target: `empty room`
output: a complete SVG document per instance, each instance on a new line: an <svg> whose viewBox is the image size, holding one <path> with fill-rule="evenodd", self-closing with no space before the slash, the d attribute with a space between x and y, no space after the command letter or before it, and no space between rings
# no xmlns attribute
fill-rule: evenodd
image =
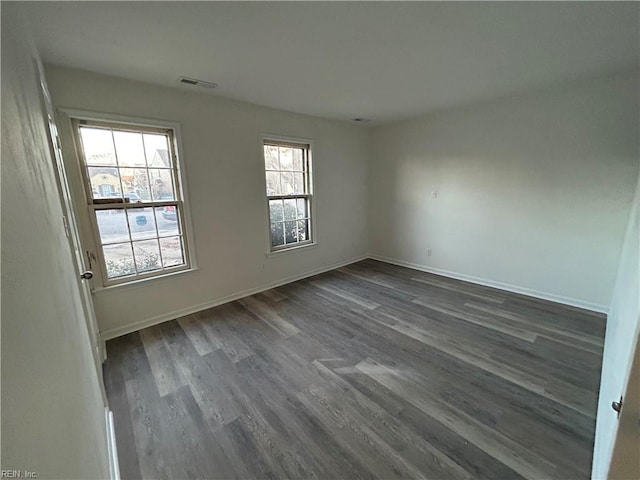
<svg viewBox="0 0 640 480"><path fill-rule="evenodd" d="M1 478L80 479L523 479L640 479L640 2L28 2L1 1L2 154Z"/></svg>

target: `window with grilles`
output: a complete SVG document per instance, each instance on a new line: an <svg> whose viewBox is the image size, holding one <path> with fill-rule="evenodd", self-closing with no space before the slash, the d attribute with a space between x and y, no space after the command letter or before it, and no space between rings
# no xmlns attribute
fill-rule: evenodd
<svg viewBox="0 0 640 480"><path fill-rule="evenodd" d="M311 165L311 150L309 144L266 139L263 144L266 184L266 191L269 207L269 223L270 229L271 251L276 251L288 248L312 243L312 229L311 220L312 216Z"/></svg>
<svg viewBox="0 0 640 480"><path fill-rule="evenodd" d="M80 157L86 195L105 285L116 284L138 279L163 275L190 267L185 230L184 205L180 185L179 165L173 129L74 119L73 124Z"/></svg>

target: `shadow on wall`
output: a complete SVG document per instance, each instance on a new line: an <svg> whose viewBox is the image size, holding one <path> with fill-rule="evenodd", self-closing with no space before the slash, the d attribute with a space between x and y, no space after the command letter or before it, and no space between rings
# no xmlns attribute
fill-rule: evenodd
<svg viewBox="0 0 640 480"><path fill-rule="evenodd" d="M377 128L371 130L370 211L372 230L371 254L472 279L604 312L608 307L638 170L638 73L626 73L565 84Z"/></svg>

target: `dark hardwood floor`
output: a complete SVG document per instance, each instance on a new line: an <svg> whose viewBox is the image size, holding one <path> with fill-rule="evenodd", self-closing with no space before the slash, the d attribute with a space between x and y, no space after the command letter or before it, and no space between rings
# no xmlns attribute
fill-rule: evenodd
<svg viewBox="0 0 640 480"><path fill-rule="evenodd" d="M114 418L122 478L145 478L297 478L336 479L358 478L503 479L587 479L590 472L605 320L603 315L374 261L368 260L109 341L104 377Z"/></svg>

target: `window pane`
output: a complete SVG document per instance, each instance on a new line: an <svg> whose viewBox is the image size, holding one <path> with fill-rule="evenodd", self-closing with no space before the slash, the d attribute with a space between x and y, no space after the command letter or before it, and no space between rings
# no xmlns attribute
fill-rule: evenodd
<svg viewBox="0 0 640 480"><path fill-rule="evenodd" d="M272 247L284 245L283 223L271 223L271 243Z"/></svg>
<svg viewBox="0 0 640 480"><path fill-rule="evenodd" d="M162 274L164 269L188 265L187 243L182 230L182 201L175 178L177 157L173 153L171 130L159 128L155 133L132 125L115 123L93 124L89 121L78 120L75 131L76 141L80 143L87 183L87 194L89 201L93 199L96 233L99 237L104 269L109 280L125 277L127 281L134 279L141 273ZM275 148L275 167L279 168L278 147ZM162 206L149 206L146 202L159 202Z"/></svg>
<svg viewBox="0 0 640 480"><path fill-rule="evenodd" d="M268 196L279 195L283 193L280 187L280 178L279 173L275 172L266 172L266 182L267 186L266 188Z"/></svg>
<svg viewBox="0 0 640 480"><path fill-rule="evenodd" d="M288 199L284 200L284 219L287 220L294 220L297 218L296 213L296 199Z"/></svg>
<svg viewBox="0 0 640 480"><path fill-rule="evenodd" d="M284 220L283 211L283 202L280 200L269 200L270 218L270 222L279 222Z"/></svg>
<svg viewBox="0 0 640 480"><path fill-rule="evenodd" d="M131 246L130 242L120 244L102 246L105 259L107 274L109 279L136 274L135 269Z"/></svg>
<svg viewBox="0 0 640 480"><path fill-rule="evenodd" d="M170 156L167 138L165 135L149 134L143 134L143 138L146 156L147 158L147 163L149 167L172 167L172 160Z"/></svg>
<svg viewBox="0 0 640 480"><path fill-rule="evenodd" d="M127 213L130 231L132 240L136 240L147 239L156 237L156 228L151 208L136 208L132 209L128 209Z"/></svg>
<svg viewBox="0 0 640 480"><path fill-rule="evenodd" d="M146 166L146 164L142 140L142 134L138 133L130 132L114 131L113 134L115 143L118 162L119 166Z"/></svg>
<svg viewBox="0 0 640 480"><path fill-rule="evenodd" d="M297 227L298 241L304 241L309 239L308 222L307 220L299 220L297 223Z"/></svg>
<svg viewBox="0 0 640 480"><path fill-rule="evenodd" d="M92 198L104 198L121 197L121 187L119 175L117 168L89 167L87 171L92 190Z"/></svg>
<svg viewBox="0 0 640 480"><path fill-rule="evenodd" d="M178 221L178 213L176 207L172 205L168 206L155 208L155 214L159 236L168 236L177 235L181 233L179 229L181 224Z"/></svg>
<svg viewBox="0 0 640 480"><path fill-rule="evenodd" d="M297 221L284 221L285 237L285 242L288 244L297 242Z"/></svg>
<svg viewBox="0 0 640 480"><path fill-rule="evenodd" d="M289 147L280 147L280 153L279 157L280 163L280 170L293 170L293 149Z"/></svg>
<svg viewBox="0 0 640 480"><path fill-rule="evenodd" d="M173 184L172 173L170 169L149 169L150 186L153 200L155 201L168 200L175 200L176 198Z"/></svg>
<svg viewBox="0 0 640 480"><path fill-rule="evenodd" d="M115 152L112 135L110 130L81 127L80 132L86 165L116 165L116 161Z"/></svg>
<svg viewBox="0 0 640 480"><path fill-rule="evenodd" d="M284 143L277 146L264 145L265 175L266 179L267 195L271 197L281 197L281 199L269 199L269 207L271 242L273 247L294 246L301 241L306 241L310 239L309 218L311 214L307 198L294 198L309 194L307 164L308 148L303 145L299 147L288 145Z"/></svg>
<svg viewBox="0 0 640 480"><path fill-rule="evenodd" d="M302 194L306 193L306 190L304 180L304 174L302 173L294 173L294 189L295 193Z"/></svg>
<svg viewBox="0 0 640 480"><path fill-rule="evenodd" d="M177 237L160 238L160 245L163 264L165 268L174 266L183 265L185 262L181 237L175 236Z"/></svg>
<svg viewBox="0 0 640 480"><path fill-rule="evenodd" d="M295 187L294 182L293 173L289 172L281 172L281 176L282 194L289 195L295 193Z"/></svg>
<svg viewBox="0 0 640 480"><path fill-rule="evenodd" d="M134 242L133 245L135 255L136 267L139 272L143 272L162 269L161 268L159 248L157 239L150 240Z"/></svg>
<svg viewBox="0 0 640 480"><path fill-rule="evenodd" d="M264 145L265 167L266 170L280 170L279 164L278 157L278 147L269 145Z"/></svg>
<svg viewBox="0 0 640 480"><path fill-rule="evenodd" d="M146 169L136 168L121 168L119 169L123 190L124 188L123 196L129 199L129 203L136 203L145 200L149 200L149 181Z"/></svg>
<svg viewBox="0 0 640 480"><path fill-rule="evenodd" d="M125 192L125 196L129 197L131 202L140 201L147 201L151 200L150 189L150 182L148 172L146 169L134 169L133 188L133 192ZM135 193L135 195L128 195ZM121 175L122 178L122 172Z"/></svg>
<svg viewBox="0 0 640 480"><path fill-rule="evenodd" d="M102 245L108 243L129 242L129 234L127 226L126 215L123 209L107 209L96 211L96 217L101 241Z"/></svg>
<svg viewBox="0 0 640 480"><path fill-rule="evenodd" d="M303 169L303 150L301 149L295 148L297 149L293 149L293 169L297 171L302 171Z"/></svg>
<svg viewBox="0 0 640 480"><path fill-rule="evenodd" d="M307 206L307 200L303 198L296 199L297 203L297 218L306 218L308 217Z"/></svg>

